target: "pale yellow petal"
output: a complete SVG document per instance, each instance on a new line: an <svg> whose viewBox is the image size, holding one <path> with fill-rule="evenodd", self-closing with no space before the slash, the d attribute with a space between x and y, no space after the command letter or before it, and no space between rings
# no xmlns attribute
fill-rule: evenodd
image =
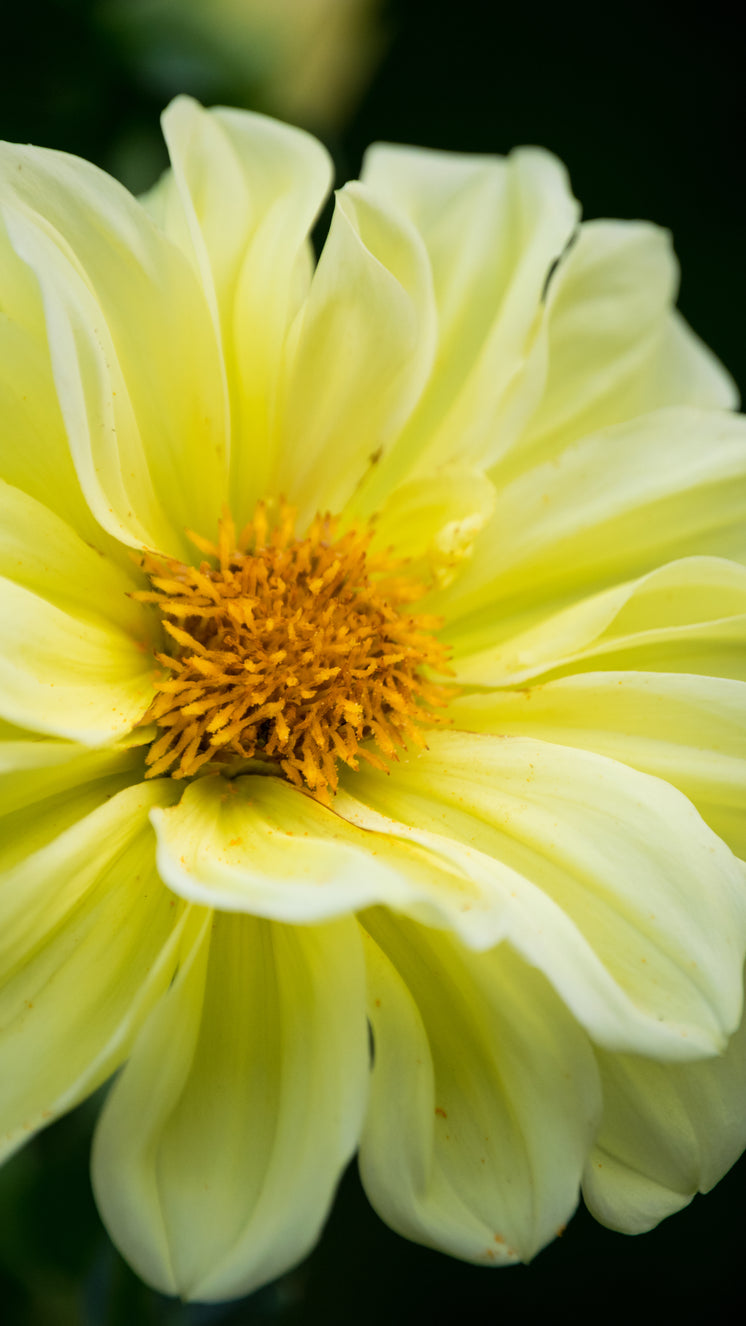
<svg viewBox="0 0 746 1326"><path fill-rule="evenodd" d="M152 661L128 635L105 623L93 624L88 616L74 615L7 580L0 579L0 618L13 623L13 634L6 633L0 644L0 712L10 721L37 731L95 745L108 742L129 731L144 715L152 695Z"/></svg>
<svg viewBox="0 0 746 1326"><path fill-rule="evenodd" d="M453 926L484 946L496 941L500 931L491 929L492 898L444 857L407 838L406 827L368 811L351 796L340 792L331 810L279 778L251 775L232 779L204 778L189 785L177 806L152 814L158 840L158 863L161 876L176 893L193 902L292 923L319 922L380 901L435 924Z"/></svg>
<svg viewBox="0 0 746 1326"><path fill-rule="evenodd" d="M732 408L738 405L738 395L729 375L672 308L678 289L678 268L668 232L648 223L600 220L584 223L551 279L541 328L533 355L545 359L546 380L540 404L507 466L525 466L527 457L554 455L573 439L661 407L679 405Z"/></svg>
<svg viewBox="0 0 746 1326"><path fill-rule="evenodd" d="M475 731L534 737L557 744L591 750L668 781L687 795L707 822L739 856L746 859L746 682L731 679L683 674L608 671L576 674L532 687L462 696L450 708L456 726Z"/></svg>
<svg viewBox="0 0 746 1326"><path fill-rule="evenodd" d="M723 412L675 409L648 414L576 442L507 483L497 483L495 509L462 576L447 593L434 600L434 609L453 619L481 618L486 634L492 625L504 635L514 631L513 622L532 613L539 619L585 595L650 571L667 561L696 554L720 556L746 562L746 419Z"/></svg>
<svg viewBox="0 0 746 1326"><path fill-rule="evenodd" d="M142 651L157 640L157 622L153 613L131 598L133 591L142 587L142 578L136 575L134 562L126 569L92 546L46 506L20 490L0 480L0 575L73 614L88 617L96 626L108 621L138 641Z"/></svg>
<svg viewBox="0 0 746 1326"><path fill-rule="evenodd" d="M697 1192L708 1192L736 1161L746 1144L746 1019L720 1058L684 1065L663 1065L633 1056L598 1055L604 1098L603 1118L596 1143L589 1157L583 1181L583 1196L592 1214L604 1224L627 1233L639 1233L649 1229L665 1217L687 1205Z"/></svg>
<svg viewBox="0 0 746 1326"><path fill-rule="evenodd" d="M67 812L79 815L68 828L39 849L38 834L25 836L26 855L11 867L0 870L0 1044L4 1069L0 1089L0 1150L4 1155L27 1140L28 1135L93 1091L125 1057L133 1035L154 1000L167 986L177 961L178 919L184 906L164 889L155 872L154 841L147 812L172 791L164 783L130 787L105 800L112 779L84 787L68 798ZM48 825L49 811L33 809ZM14 820L11 835L19 836L19 824Z"/></svg>
<svg viewBox="0 0 746 1326"><path fill-rule="evenodd" d="M571 236L579 212L563 167L553 156L537 149L521 149L504 158L454 154L378 145L366 154L362 178L378 196L386 199L408 216L421 234L432 269L438 318L438 341L434 372L422 401L387 462L372 480L369 500L373 509L383 493L414 469L422 476L447 463L489 464L508 448L526 415L535 406L542 383L523 383L521 371L532 342L547 276Z"/></svg>
<svg viewBox="0 0 746 1326"><path fill-rule="evenodd" d="M271 465L278 388L283 348L292 318L307 290L313 264L308 233L332 183L332 164L326 150L308 134L251 112L223 109L206 112L191 98L178 97L163 115L163 128L173 166L148 203L159 221L193 261L208 297L222 347L231 412L234 512L240 525L250 517L255 501L265 493Z"/></svg>
<svg viewBox="0 0 746 1326"><path fill-rule="evenodd" d="M7 626L0 642L1 713L14 724L98 745L130 730L146 710L152 690L152 650L157 622L154 615L130 597L138 582L136 576L80 537L60 518L27 494L0 481L0 611Z"/></svg>
<svg viewBox="0 0 746 1326"><path fill-rule="evenodd" d="M27 808L32 816L44 816L40 804L47 799L74 792L81 784L94 783L100 778L112 778L129 773L128 782L140 781L144 768L142 752L135 745L125 749L115 746L93 749L70 741L45 739L8 724L0 723L0 816L14 816L12 833L9 820L3 826L3 842L5 846L14 838L22 855L28 823L19 828L19 812ZM28 840L28 851L33 848Z"/></svg>
<svg viewBox="0 0 746 1326"><path fill-rule="evenodd" d="M226 495L225 420L219 354L205 296L185 257L158 229L126 190L92 165L61 153L5 145L0 160L0 205L14 250L33 271L41 289L55 381L73 458L85 497L100 525L128 544L145 541L166 551L181 551L185 525L213 533Z"/></svg>
<svg viewBox="0 0 746 1326"><path fill-rule="evenodd" d="M272 487L300 507L301 524L319 509L341 510L368 471L375 470L417 401L431 368L436 333L431 271L421 238L407 219L360 184L349 184L338 194L332 225L293 335L295 345L288 362L286 390L280 423L280 444Z"/></svg>
<svg viewBox="0 0 746 1326"><path fill-rule="evenodd" d="M538 624L516 630L516 619L491 628L491 622L460 625L453 633L456 642L455 673L460 683L478 686L514 685L540 678L546 682L559 675L598 669L679 672L746 679L746 567L720 558L692 557L672 562L636 580L593 595L545 618L535 611L523 616ZM505 636L497 646L479 649L480 642L489 634Z"/></svg>
<svg viewBox="0 0 746 1326"><path fill-rule="evenodd" d="M358 928L353 920L305 928L286 927L251 918L207 913L202 935L142 1033L105 1106L94 1143L93 1180L98 1206L115 1242L145 1280L161 1291L207 1302L242 1295L280 1274L310 1251L327 1213L340 1175L357 1145L367 1093L368 1056L363 967Z"/></svg>
<svg viewBox="0 0 746 1326"><path fill-rule="evenodd" d="M489 954L470 954L451 937L392 917L380 909L365 914L370 1016L375 1048L370 1101L360 1151L361 1176L370 1200L386 1222L410 1239L486 1265L527 1260L560 1232L577 1205L580 1177L601 1109L598 1077L588 1039L543 976L504 945Z"/></svg>
<svg viewBox="0 0 746 1326"><path fill-rule="evenodd" d="M400 824L399 832L449 861L492 902L491 910L483 902L473 918L492 944L503 937L532 965L540 968L593 1039L607 1047L652 1054L664 1059L688 1059L720 1049L740 1019L742 962L746 939L746 899L742 864L704 823L687 799L668 784L599 755L526 738L432 732L428 751L402 761L388 779L363 770L353 778L356 806L340 803L342 813L362 826L373 827L366 806Z"/></svg>

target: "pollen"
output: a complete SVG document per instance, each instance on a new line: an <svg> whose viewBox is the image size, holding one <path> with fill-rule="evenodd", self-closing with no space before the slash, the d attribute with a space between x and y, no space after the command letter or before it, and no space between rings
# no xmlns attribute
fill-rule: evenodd
<svg viewBox="0 0 746 1326"><path fill-rule="evenodd" d="M340 531L336 517L318 515L302 538L295 535L295 511L281 503L273 521L269 504L258 503L253 519L238 536L230 514L220 520L216 545L189 531L189 539L204 556L198 567L146 551L139 561L152 587L133 596L158 608L169 650L155 654L164 672L155 680L155 694L143 721L162 729L148 750L146 777L188 778L212 760L217 769L257 760L327 803L337 788L339 761L356 770L361 760L385 770L407 743L425 747L424 727L440 721L448 690L431 675L449 673L446 648L436 638L440 618L412 614L410 605L424 594L425 586L411 582L389 554L371 553L372 529Z"/></svg>

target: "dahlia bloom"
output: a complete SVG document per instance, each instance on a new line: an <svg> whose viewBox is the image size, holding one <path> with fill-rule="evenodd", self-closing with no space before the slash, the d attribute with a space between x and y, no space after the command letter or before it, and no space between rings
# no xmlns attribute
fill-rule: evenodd
<svg viewBox="0 0 746 1326"><path fill-rule="evenodd" d="M173 168L142 204L90 164L56 152L7 145L1 153L2 486L0 691L2 748L0 1133L6 1154L117 1071L93 1144L93 1182L101 1214L123 1255L158 1290L207 1301L244 1294L299 1261L316 1241L342 1170L357 1149L364 1186L381 1217L405 1236L477 1263L529 1260L569 1220L580 1196L606 1225L643 1231L717 1181L745 1144L746 1044L740 1026L745 939L744 706L746 432L728 376L673 309L677 271L666 234L652 225L603 221L582 224L562 166L533 148L499 160L378 146L338 197L329 235L315 270L307 235L331 182L328 156L309 136L253 114L201 108L183 97L163 117Z"/></svg>

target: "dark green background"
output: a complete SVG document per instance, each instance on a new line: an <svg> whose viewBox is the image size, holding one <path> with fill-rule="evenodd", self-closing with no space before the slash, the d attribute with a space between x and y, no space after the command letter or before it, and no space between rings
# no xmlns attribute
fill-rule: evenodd
<svg viewBox="0 0 746 1326"><path fill-rule="evenodd" d="M351 121L329 142L342 180L356 174L364 147L375 138L456 149L501 152L523 142L552 148L566 162L586 216L642 217L670 227L683 267L680 307L742 385L746 382L746 291L742 215L743 134L737 134L743 94L742 47L721 3L700 6L695 19L684 22L681 7L633 3L559 8L473 0L400 0L385 7L390 44L374 79ZM199 1326L203 1323L322 1323L326 1326L375 1323L547 1322L562 1319L740 1321L746 1304L744 1253L746 1166L743 1161L712 1193L643 1238L628 1239L600 1228L581 1211L563 1236L529 1267L500 1271L471 1267L408 1244L384 1228L367 1206L353 1170L346 1176L326 1232L312 1257L292 1274L240 1304L186 1308L146 1291L113 1251L98 1221L88 1184L87 1155L95 1108L91 1103L50 1129L0 1171L0 1323L4 1326ZM91 0L18 0L0 7L0 137L65 148L122 174L132 187L144 187L162 164L156 122L165 97L140 80L127 48L100 23ZM211 99L231 103L246 95L226 78Z"/></svg>

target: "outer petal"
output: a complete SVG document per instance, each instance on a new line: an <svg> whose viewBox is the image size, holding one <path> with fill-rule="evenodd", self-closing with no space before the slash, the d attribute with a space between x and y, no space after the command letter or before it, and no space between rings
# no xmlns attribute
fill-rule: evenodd
<svg viewBox="0 0 746 1326"><path fill-rule="evenodd" d="M404 477L416 464L418 473L427 474L444 463L487 464L509 445L526 414L538 400L530 392L515 400L515 390L531 340L548 273L571 236L580 209L571 194L564 167L546 152L525 148L504 159L432 152L378 145L366 154L362 178L374 192L408 215L421 234L432 267L438 315L438 348L432 379L421 404L392 453L390 465L384 464L373 480L368 500L373 510L388 486Z"/></svg>
<svg viewBox="0 0 746 1326"><path fill-rule="evenodd" d="M278 1275L303 1256L316 1240L341 1172L357 1144L367 1090L368 1062L362 959L354 920L298 930L249 918L206 914L201 938L143 1032L104 1109L94 1144L93 1179L98 1205L116 1243L146 1281L162 1291L207 1301L240 1295Z"/></svg>
<svg viewBox="0 0 746 1326"><path fill-rule="evenodd" d="M403 216L358 184L349 184L338 195L332 225L294 334L295 348L290 359L281 427L281 440L273 486L300 506L301 524L319 509L342 510L367 471L377 465L417 401L431 368L436 328L430 268L421 238Z"/></svg>
<svg viewBox="0 0 746 1326"><path fill-rule="evenodd" d="M2 311L0 315L0 418L2 422L2 445L0 457L0 478L48 506L89 543L112 560L131 565L121 544L103 531L86 502L74 467L54 382L41 296L35 276L12 249L0 216L0 268L2 272Z"/></svg>
<svg viewBox="0 0 746 1326"><path fill-rule="evenodd" d="M145 712L152 692L150 648L154 639L155 617L130 597L137 579L81 538L61 519L25 493L0 481L0 614L7 627L0 642L0 712L14 724L99 745L129 730Z"/></svg>
<svg viewBox="0 0 746 1326"><path fill-rule="evenodd" d="M507 690L462 697L454 702L451 712L457 725L471 730L525 736L594 751L666 780L688 795L706 821L740 857L746 858L746 683L737 680L679 674L608 671L573 675L525 689Z"/></svg>
<svg viewBox="0 0 746 1326"><path fill-rule="evenodd" d="M674 1059L696 1058L721 1048L740 1020L742 963L746 940L746 898L742 865L703 822L686 798L667 784L597 755L529 739L432 732L429 751L404 762L388 780L362 770L355 777L356 804L342 802L339 809L358 824L376 826L366 807L400 821L399 833L447 859L492 898L492 910L474 917L492 941L507 939L526 961L542 970L591 1037L606 1047Z"/></svg>
<svg viewBox="0 0 746 1326"><path fill-rule="evenodd" d="M528 1260L562 1228L576 1207L581 1172L596 1128L600 1102L597 1075L588 1039L543 977L505 946L487 955L468 954L451 937L375 912L366 914L370 1014L375 1046L371 1099L361 1145L360 1168L367 1194L383 1218L401 1234L472 1261L489 1263Z"/></svg>
<svg viewBox="0 0 746 1326"><path fill-rule="evenodd" d="M474 556L465 573L433 607L450 618L476 616L500 623L501 633L514 629L513 619L533 613L539 618L583 595L650 571L666 561L696 554L717 555L746 562L746 419L721 413L684 409L655 412L575 442L556 456L498 487L494 513L476 543Z"/></svg>
<svg viewBox="0 0 746 1326"><path fill-rule="evenodd" d="M547 681L558 675L594 669L667 671L746 679L746 567L718 558L692 557L673 562L630 582L588 597L542 620L537 612L528 614L528 620L538 623L516 632L516 620L501 629L507 638L494 647L470 652L469 647L484 638L485 629L475 621L473 635L466 624L453 632L458 650L463 652L454 669L459 682L479 686L516 685L539 677Z"/></svg>
<svg viewBox="0 0 746 1326"><path fill-rule="evenodd" d="M746 1019L721 1058L692 1064L669 1066L630 1056L598 1055L604 1094L603 1120L595 1146L588 1160L583 1182L583 1198L594 1216L608 1226L631 1234L646 1231L668 1215L684 1207L698 1191L708 1192L737 1160L746 1143Z"/></svg>
<svg viewBox="0 0 746 1326"><path fill-rule="evenodd" d="M190 98L178 97L164 113L163 126L173 168L147 202L157 219L193 261L208 297L223 350L234 435L232 454L234 510L239 524L248 519L256 500L266 492L274 439L276 402L283 348L290 323L311 281L311 255L308 234L332 182L332 164L326 150L308 134L259 115L223 109L206 112Z"/></svg>
<svg viewBox="0 0 746 1326"><path fill-rule="evenodd" d="M56 386L79 479L89 505L103 527L128 544L144 541L167 551L181 551L181 533L186 525L213 533L225 496L225 421L218 352L204 296L185 258L158 230L126 190L95 167L61 153L5 145L0 162L0 201L13 248L35 273L42 293Z"/></svg>
<svg viewBox="0 0 746 1326"><path fill-rule="evenodd" d="M678 405L736 408L739 396L729 375L672 308L678 288L678 267L667 231L646 223L601 220L583 224L551 279L542 326L534 352L536 358L546 357L546 381L541 402L509 464L524 465L527 456L554 454L573 439L660 407Z"/></svg>
<svg viewBox="0 0 746 1326"><path fill-rule="evenodd" d="M0 985L0 1050L4 1067L0 1095L0 1149L4 1154L26 1141L28 1135L93 1091L125 1057L133 1036L156 996L165 989L176 964L182 904L169 895L157 879L148 810L172 790L162 784L127 788L105 801L112 779L79 789L68 797L67 814L82 816L44 846L33 850L60 805L36 807L35 835L23 834L23 816L15 816L2 855L7 859L20 839L30 853L0 873L0 905L2 981Z"/></svg>

